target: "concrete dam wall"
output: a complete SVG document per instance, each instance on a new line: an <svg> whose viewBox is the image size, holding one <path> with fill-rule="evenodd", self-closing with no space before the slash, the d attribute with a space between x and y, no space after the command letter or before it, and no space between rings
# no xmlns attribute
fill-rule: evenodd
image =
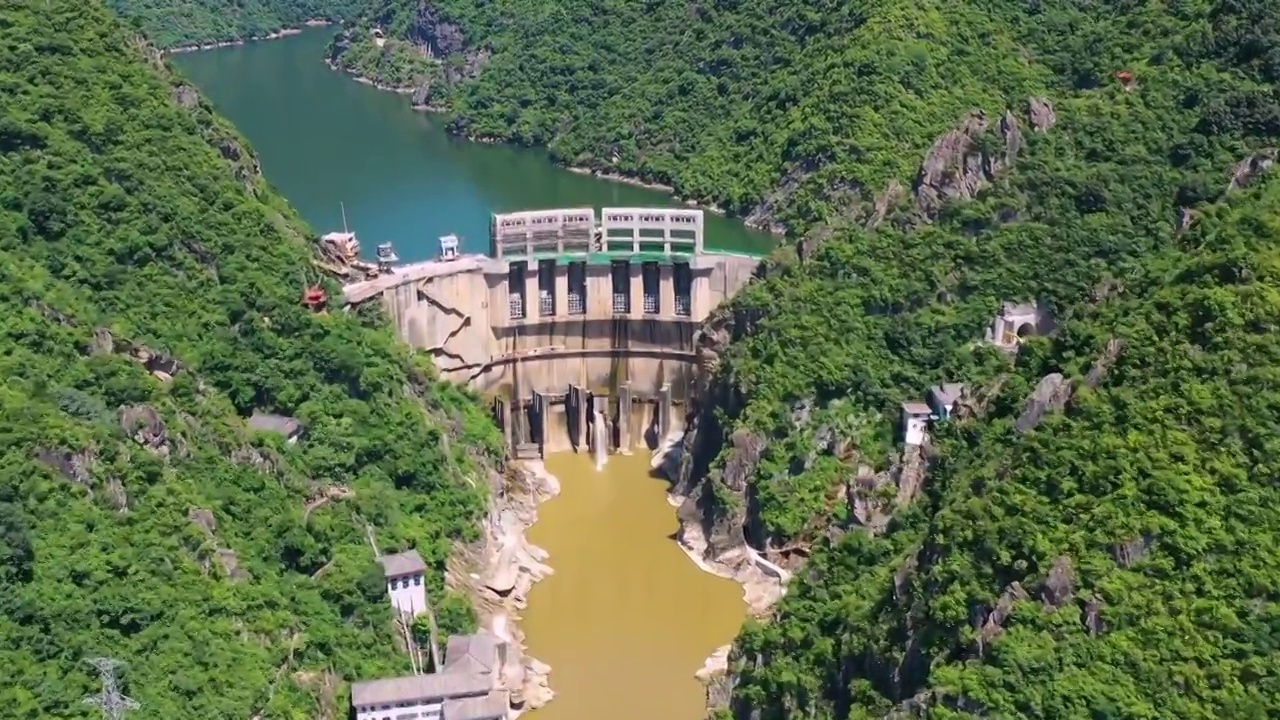
<svg viewBox="0 0 1280 720"><path fill-rule="evenodd" d="M401 336L411 347L430 353L443 378L464 383L494 398L496 415L509 434L512 447L525 453L592 446L600 416L609 426L605 434L611 447L625 449L643 442L651 447L668 433L683 427L683 413L668 408L684 404L697 373L694 335L707 314L749 282L761 262L754 256L704 252L702 211L685 209L604 208L598 224L592 207L494 215L488 255L458 256L455 238L442 238L441 259L394 268L343 289L347 305L380 300Z"/></svg>

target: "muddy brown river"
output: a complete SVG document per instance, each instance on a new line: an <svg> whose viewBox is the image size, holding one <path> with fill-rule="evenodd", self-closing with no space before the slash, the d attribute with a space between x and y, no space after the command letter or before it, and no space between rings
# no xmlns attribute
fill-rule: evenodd
<svg viewBox="0 0 1280 720"><path fill-rule="evenodd" d="M533 588L522 624L530 654L552 666L551 685L557 696L549 705L526 716L534 720L701 720L705 715L703 689L694 675L709 654L733 639L747 613L739 584L701 571L672 538L678 527L674 508L666 501L667 482L650 475L648 452L629 456L612 455L602 471L597 471L589 455L557 454L546 459L546 468L560 480L562 493L539 507L539 520L528 532L530 541L548 551L554 574Z"/></svg>

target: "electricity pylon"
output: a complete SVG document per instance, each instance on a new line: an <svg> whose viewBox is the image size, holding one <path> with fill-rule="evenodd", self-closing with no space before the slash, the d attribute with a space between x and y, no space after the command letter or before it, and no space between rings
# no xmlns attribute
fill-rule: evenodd
<svg viewBox="0 0 1280 720"><path fill-rule="evenodd" d="M119 691L116 674L117 669L123 667L124 663L112 658L92 658L87 661L97 668L102 680L102 690L100 695L94 696L88 696L83 699L83 703L95 705L101 708L104 720L123 720L126 712L140 708L139 703L124 695Z"/></svg>

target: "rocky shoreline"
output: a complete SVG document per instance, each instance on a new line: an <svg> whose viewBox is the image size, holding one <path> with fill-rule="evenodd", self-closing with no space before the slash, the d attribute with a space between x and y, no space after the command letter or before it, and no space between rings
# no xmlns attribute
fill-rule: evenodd
<svg viewBox="0 0 1280 720"><path fill-rule="evenodd" d="M698 515L695 508L690 512L679 512L680 526L675 539L689 558L701 569L717 576L733 580L743 588L743 598L752 616L764 619L784 596L791 575L786 570L760 556L755 550L745 545L711 556L708 543L700 524L689 519ZM695 675L705 688L708 711L727 705L730 684L729 665L732 642L718 648L709 655ZM683 448L683 434L673 434L654 453L651 467L661 472L673 482L677 483ZM678 509L693 501L690 497L668 492L668 503Z"/></svg>
<svg viewBox="0 0 1280 720"><path fill-rule="evenodd" d="M162 55L177 54L244 45L251 42L275 40L299 34L307 28L328 26L334 24L331 20L314 19L304 22L304 28L285 28L277 32L262 36L254 36L234 40L200 44L184 45L162 50Z"/></svg>
<svg viewBox="0 0 1280 720"><path fill-rule="evenodd" d="M528 542L524 533L536 522L538 505L560 493L560 483L538 462L511 463L506 475L493 481L490 508L484 522L484 538L478 542L458 548L449 560L446 580L451 589L467 593L473 600L480 626L506 641L509 649L501 673L505 687L511 692L514 717L547 704L556 694L548 687L551 667L529 655L519 623L521 611L527 606L527 594L537 582L552 574L552 568L546 564L548 553Z"/></svg>
<svg viewBox="0 0 1280 720"><path fill-rule="evenodd" d="M606 171L586 166L562 165L569 172L665 193L682 202L688 207L701 209L722 216L728 216L727 210L717 205L702 202L689 198L681 197L673 186L644 180L637 177L621 173ZM418 91L414 88L387 86L368 78L351 72L341 67L331 59L325 59L325 63L330 69L346 74L357 82L371 86L377 89L402 95L415 95ZM484 144L505 144L509 141L502 138L484 135L474 135L463 133L450 133L463 139ZM432 104L415 103L410 106L416 111L437 114L444 114L448 112L447 108ZM783 235L777 228L766 223L744 221L745 226L775 235Z"/></svg>

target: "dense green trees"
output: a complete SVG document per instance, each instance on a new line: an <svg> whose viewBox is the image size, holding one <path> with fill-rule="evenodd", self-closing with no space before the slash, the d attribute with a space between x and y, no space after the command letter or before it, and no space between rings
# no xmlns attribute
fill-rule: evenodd
<svg viewBox="0 0 1280 720"><path fill-rule="evenodd" d="M134 718L338 717L345 714L343 680L409 668L398 651L367 529L385 552L416 546L439 571L453 539L475 536L488 467L500 456L500 440L472 396L432 379L429 363L410 357L383 322L337 311L314 315L299 304L304 283L313 282L307 229L256 174L256 163L239 138L98 2L43 0L0 7L0 327L0 609L0 717L91 717L97 711L79 701L98 684L85 658L109 654L130 663L124 690L144 705ZM245 418L256 410L295 416L306 428L298 443L248 431ZM441 598L442 574L434 573L430 590Z"/></svg>
<svg viewBox="0 0 1280 720"><path fill-rule="evenodd" d="M1277 714L1277 498L1271 464L1277 282L1274 264L1280 189L1262 178L1279 131L1280 9L1257 0L962 2L562 2L438 0L439 15L462 30L467 47L437 65L432 101L446 105L459 132L550 146L560 159L672 183L682 193L784 222L801 242L799 255L736 299L741 334L721 358L715 396L729 400L704 433L749 433L763 441L742 497L717 485L716 501L749 507L749 536L765 550L811 543L812 554L773 622L745 628L732 661L738 678L731 712L753 718L990 717L1116 718L1267 717ZM943 380L962 380L981 393L980 417L937 428L924 488L880 532L867 531L844 501L860 464L884 472L896 453L896 407ZM1039 301L1061 325L1053 337L1029 341L1014 360L975 343L1002 300ZM440 84L446 70L481 56L479 79ZM1055 403L1037 427L1025 412L1037 387ZM713 482L732 453L727 446L711 464ZM884 213L874 232L865 230L877 199ZM437 17L406 32L430 38Z"/></svg>
<svg viewBox="0 0 1280 720"><path fill-rule="evenodd" d="M364 6L359 0L107 0L107 4L142 30L153 43L163 48L188 46L221 42L228 42L271 35L285 29L298 28L310 20L338 21L352 17Z"/></svg>

